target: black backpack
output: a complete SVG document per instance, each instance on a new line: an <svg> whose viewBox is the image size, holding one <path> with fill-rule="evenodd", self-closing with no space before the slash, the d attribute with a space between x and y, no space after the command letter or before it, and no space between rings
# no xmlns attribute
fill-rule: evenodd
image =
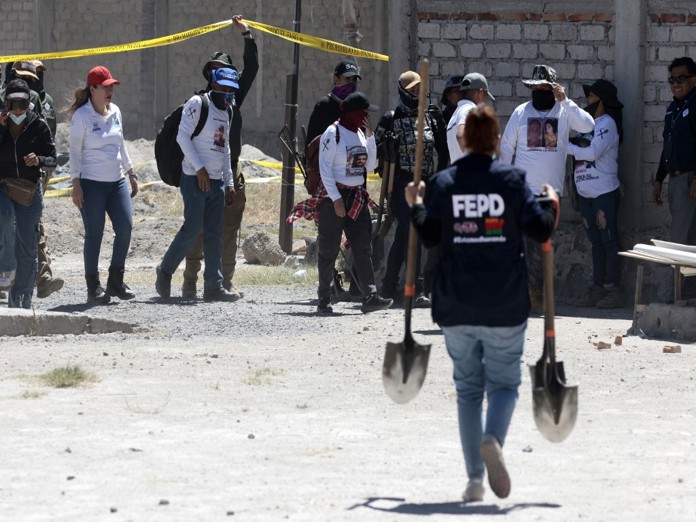
<svg viewBox="0 0 696 522"><path fill-rule="evenodd" d="M164 119L162 127L157 134L154 147L155 151L155 156L158 172L163 182L172 186L179 187L182 170L182 162L184 158L184 154L176 140L185 103L178 107ZM191 136L191 139L199 135L205 125L208 115L208 98L205 94L200 96L202 102L201 111L198 122Z"/></svg>
<svg viewBox="0 0 696 522"><path fill-rule="evenodd" d="M319 162L319 147L323 133L316 136L306 147L305 166L305 176L304 185L309 195L314 195L321 181ZM337 145L340 140L340 136L338 128L338 122L334 122L332 125L336 127L336 135L335 139Z"/></svg>

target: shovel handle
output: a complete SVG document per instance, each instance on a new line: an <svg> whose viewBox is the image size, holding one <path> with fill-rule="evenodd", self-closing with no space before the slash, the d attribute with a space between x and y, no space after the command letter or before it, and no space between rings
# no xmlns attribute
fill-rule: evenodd
<svg viewBox="0 0 696 522"><path fill-rule="evenodd" d="M550 237L547 241L543 242L541 246L543 263L543 282L544 304L544 331L545 339L544 348L548 353L549 358L552 363L555 363L555 331L554 316L555 312L554 299L553 270L554 261L552 241Z"/></svg>

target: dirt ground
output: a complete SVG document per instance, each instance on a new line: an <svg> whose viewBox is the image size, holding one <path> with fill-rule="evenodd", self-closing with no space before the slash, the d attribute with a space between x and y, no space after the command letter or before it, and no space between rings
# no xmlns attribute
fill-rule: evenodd
<svg viewBox="0 0 696 522"><path fill-rule="evenodd" d="M145 200L136 201L137 239L126 275L138 297L133 301L87 308L81 265L79 215L69 204L50 201L45 212L61 226L51 237L55 272L66 280L65 289L46 300L35 299L36 310L83 312L125 320L137 326L134 334L0 338L0 521L155 521L278 520L315 521L484 520L503 517L517 521L696 520L696 348L683 344L681 353L663 354L663 347L674 343L631 336L612 344L631 327L631 309L604 311L559 307L556 322L558 351L570 380L579 384L579 417L572 435L560 445L548 442L534 429L529 375L525 368L519 402L504 450L512 481L511 497L500 501L488 490L483 502L463 505L460 500L466 481L457 428L456 400L443 339L427 310L414 310L413 328L416 340L433 344L427 379L420 394L408 405L396 405L383 392L381 368L386 343L403 339L403 310L397 309L362 315L357 304L339 303L333 317L316 317L316 288L302 284L244 288L246 298L233 304L158 299L154 290L154 268L177 223L152 216ZM95 375L97 381L80 388L55 389L40 383L36 376L71 364ZM543 318L530 318L524 364L533 364L542 351ZM106 241L102 253L103 266L111 244ZM598 341L611 344L611 349L597 350Z"/></svg>

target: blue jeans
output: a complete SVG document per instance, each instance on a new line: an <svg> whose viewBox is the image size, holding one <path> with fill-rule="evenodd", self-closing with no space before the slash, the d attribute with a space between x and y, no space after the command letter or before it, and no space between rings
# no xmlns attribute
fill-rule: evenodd
<svg viewBox="0 0 696 522"><path fill-rule="evenodd" d="M132 211L129 182L124 178L114 182L103 182L85 179L80 181L84 197L84 203L80 210L85 228L84 247L83 251L85 271L86 275L99 274L99 258L105 223L105 215L109 215L115 235L110 267L124 268L130 244L132 228Z"/></svg>
<svg viewBox="0 0 696 522"><path fill-rule="evenodd" d="M160 265L162 270L168 274L173 274L193 245L202 229L204 233L204 239L203 244L205 265L204 276L204 291L212 291L223 288L222 281L221 261L222 251L222 230L224 203L224 189L222 180L210 180L211 188L209 192L204 192L199 189L197 176L181 175L180 188L184 203L184 223L176 235L164 256Z"/></svg>
<svg viewBox="0 0 696 522"><path fill-rule="evenodd" d="M479 450L483 434L493 435L503 446L518 396L518 389L521 382L521 359L523 354L525 330L527 321L519 325L511 327L494 327L463 325L442 327L448 352L453 362L454 368L453 376L457 392L457 398L460 436L468 478L483 478L484 466ZM484 429L482 410L484 391L487 395L488 405Z"/></svg>
<svg viewBox="0 0 696 522"><path fill-rule="evenodd" d="M579 195L579 207L585 229L592 246L593 280L593 285L601 287L605 284L619 285L620 279L619 242L617 219L620 200L620 191L617 187L614 191L592 198L585 198Z"/></svg>
<svg viewBox="0 0 696 522"><path fill-rule="evenodd" d="M0 192L0 271L7 271L16 270L14 285L8 293L8 302L10 307L18 307L31 308L31 304L38 266L38 250L39 228L43 207L43 197L40 184L30 207L26 207L14 202Z"/></svg>

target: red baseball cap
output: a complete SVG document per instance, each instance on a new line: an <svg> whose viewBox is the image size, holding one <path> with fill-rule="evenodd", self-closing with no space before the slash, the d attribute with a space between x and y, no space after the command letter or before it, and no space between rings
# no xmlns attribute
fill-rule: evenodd
<svg viewBox="0 0 696 522"><path fill-rule="evenodd" d="M87 78L87 85L100 85L106 87L115 84L120 84L120 82L112 77L111 73L106 67L102 66L96 66L89 71Z"/></svg>

